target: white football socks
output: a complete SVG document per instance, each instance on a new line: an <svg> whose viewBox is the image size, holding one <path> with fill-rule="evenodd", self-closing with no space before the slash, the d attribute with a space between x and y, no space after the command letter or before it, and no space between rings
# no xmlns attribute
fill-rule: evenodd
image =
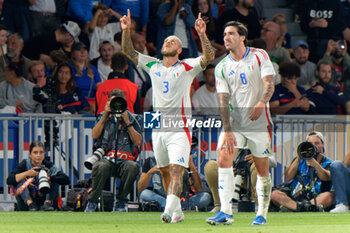
<svg viewBox="0 0 350 233"><path fill-rule="evenodd" d="M231 167L229 168L218 168L218 189L221 205L221 211L227 214L232 215L232 197L234 186L234 179L233 168Z"/></svg>
<svg viewBox="0 0 350 233"><path fill-rule="evenodd" d="M257 176L256 191L257 191L258 207L257 216L263 216L266 220L270 201L271 191L272 187L271 182L271 178L270 174L264 177Z"/></svg>

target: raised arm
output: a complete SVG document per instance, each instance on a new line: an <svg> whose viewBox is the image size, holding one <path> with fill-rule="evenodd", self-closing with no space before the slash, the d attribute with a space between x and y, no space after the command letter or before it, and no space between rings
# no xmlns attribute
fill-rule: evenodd
<svg viewBox="0 0 350 233"><path fill-rule="evenodd" d="M125 55L136 65L138 65L138 54L134 48L133 45L130 33L131 19L130 12L129 8L127 12L127 16L124 15L120 20L122 31L123 29L122 38L122 50Z"/></svg>
<svg viewBox="0 0 350 233"><path fill-rule="evenodd" d="M198 17L195 23L195 28L198 34L200 39L203 52L203 55L201 56L200 63L201 67L204 68L215 58L215 53L210 41L209 40L206 34L206 24L202 18L201 17L201 13L199 13Z"/></svg>

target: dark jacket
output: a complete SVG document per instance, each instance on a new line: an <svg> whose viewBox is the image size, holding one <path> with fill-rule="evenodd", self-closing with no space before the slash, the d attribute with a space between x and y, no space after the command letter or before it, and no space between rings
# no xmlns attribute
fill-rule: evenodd
<svg viewBox="0 0 350 233"><path fill-rule="evenodd" d="M45 158L42 164L43 165L50 170L49 171L48 173L50 177L50 181L61 185L69 185L69 178L67 175L60 171L58 171L57 167L51 162ZM7 179L7 184L10 185L17 186L19 182L16 182L16 175L29 170L33 167L31 164L31 160L29 159L23 159L9 175Z"/></svg>

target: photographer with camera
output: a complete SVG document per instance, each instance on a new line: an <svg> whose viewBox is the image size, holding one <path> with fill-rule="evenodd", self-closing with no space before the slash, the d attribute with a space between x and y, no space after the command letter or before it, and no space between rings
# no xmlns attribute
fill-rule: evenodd
<svg viewBox="0 0 350 233"><path fill-rule="evenodd" d="M155 202L158 207L158 211L162 211L165 209L166 201L166 192L164 188L163 181L160 171L156 164L156 161L154 157L150 157L146 159L142 168L142 173L138 182L138 191L140 194L140 199L145 203L151 204ZM203 180L205 180L198 172L194 164L191 156L190 155L189 164L189 169L186 169L183 179L183 191L181 194L181 207L183 210L186 209L187 200L188 198L188 208L195 209L195 208L202 209L208 206L211 200L208 187L204 184ZM152 189L147 189L148 186L151 180L153 185Z"/></svg>
<svg viewBox="0 0 350 233"><path fill-rule="evenodd" d="M93 212L96 210L98 199L101 195L103 189L108 178L112 176L120 179L119 189L117 196L118 202L114 211L123 212L127 211L125 207L127 200L127 196L132 190L133 184L139 173L139 165L136 161L138 153L138 148L141 144L142 138L142 120L140 116L130 113L127 109L127 103L125 99L125 93L119 89L114 89L109 94L109 100L105 106L105 111L100 114L97 123L92 131L92 137L97 140L94 154L85 161L84 165L90 170L92 169L92 191L88 197L88 201L85 212Z"/></svg>
<svg viewBox="0 0 350 233"><path fill-rule="evenodd" d="M249 149L245 149L240 151L238 156L234 161L233 165L234 175L234 190L233 197L236 201L240 201L240 189L243 185L244 181L250 180L250 184L245 184L245 188L249 190L250 194L250 198L257 204L256 183L257 177L257 173L254 162L253 157ZM213 196L214 204L214 208L209 212L216 213L220 211L220 207L221 205L218 190L218 162L213 160L209 160L206 164L204 168L204 173L210 189ZM269 168L275 168L277 165L277 163L274 156L268 157L269 163Z"/></svg>
<svg viewBox="0 0 350 233"><path fill-rule="evenodd" d="M301 212L304 211L322 211L332 205L333 197L330 191L331 187L331 180L330 165L333 162L324 155L324 139L322 133L314 131L307 134L306 142L301 143L298 147L298 155L292 162L290 166L286 169L284 174L286 180L291 182L275 186L271 195L271 201L281 209L279 210L285 210Z"/></svg>
<svg viewBox="0 0 350 233"><path fill-rule="evenodd" d="M47 211L51 211L58 208L57 203L57 199L59 191L59 185L69 185L69 177L62 172L51 162L45 159L45 149L43 143L36 141L30 143L28 159L22 160L10 174L7 179L7 184L12 185L11 192L16 198L17 202L17 206L16 210L23 211L35 211L40 210Z"/></svg>

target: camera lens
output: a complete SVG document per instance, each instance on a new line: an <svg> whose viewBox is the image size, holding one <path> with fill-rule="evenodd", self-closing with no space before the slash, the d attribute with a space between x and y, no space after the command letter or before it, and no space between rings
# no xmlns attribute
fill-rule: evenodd
<svg viewBox="0 0 350 233"><path fill-rule="evenodd" d="M117 97L113 98L110 102L110 107L112 112L117 114L121 114L122 113L126 110L127 106L126 100L124 98L120 97Z"/></svg>

